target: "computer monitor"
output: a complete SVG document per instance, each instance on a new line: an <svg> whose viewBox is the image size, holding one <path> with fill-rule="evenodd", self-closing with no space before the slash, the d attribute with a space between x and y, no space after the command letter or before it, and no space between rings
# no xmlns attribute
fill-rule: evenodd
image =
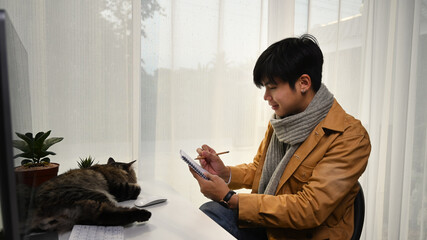
<svg viewBox="0 0 427 240"><path fill-rule="evenodd" d="M31 130L31 111L29 89L28 62L27 53L5 10L0 10L0 111L0 170L1 210L0 239L17 240L22 238L22 227L20 227L19 212L19 200L17 196L17 189L14 170L15 166L13 155L13 147L12 142L14 131L25 131Z"/></svg>

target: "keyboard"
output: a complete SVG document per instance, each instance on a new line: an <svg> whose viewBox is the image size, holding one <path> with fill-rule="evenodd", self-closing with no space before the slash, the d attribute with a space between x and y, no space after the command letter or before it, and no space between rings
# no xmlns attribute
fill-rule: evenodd
<svg viewBox="0 0 427 240"><path fill-rule="evenodd" d="M124 240L124 227L122 226L106 226L84 225L74 225L69 240L101 240L99 239L106 240Z"/></svg>

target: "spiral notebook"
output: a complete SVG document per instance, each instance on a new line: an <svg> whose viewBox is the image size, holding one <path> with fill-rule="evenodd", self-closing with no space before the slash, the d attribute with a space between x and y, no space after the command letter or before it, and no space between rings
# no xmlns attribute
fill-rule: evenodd
<svg viewBox="0 0 427 240"><path fill-rule="evenodd" d="M207 176L204 173L208 172L204 169L189 156L182 150L180 150L180 154L182 159L200 176L207 180L208 180Z"/></svg>
<svg viewBox="0 0 427 240"><path fill-rule="evenodd" d="M98 239L119 240L124 240L124 227L122 226L106 226L84 225L74 225L72 230L71 233L69 240L91 240Z"/></svg>

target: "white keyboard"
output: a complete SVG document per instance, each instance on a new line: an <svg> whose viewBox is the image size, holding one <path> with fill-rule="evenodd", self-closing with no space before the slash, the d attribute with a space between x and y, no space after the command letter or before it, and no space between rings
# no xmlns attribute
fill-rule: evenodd
<svg viewBox="0 0 427 240"><path fill-rule="evenodd" d="M124 227L122 226L105 226L85 225L74 225L69 240L124 240Z"/></svg>

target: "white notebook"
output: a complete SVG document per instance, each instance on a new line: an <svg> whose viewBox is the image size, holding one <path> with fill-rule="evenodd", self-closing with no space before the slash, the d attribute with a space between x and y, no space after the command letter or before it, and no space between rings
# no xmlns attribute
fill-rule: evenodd
<svg viewBox="0 0 427 240"><path fill-rule="evenodd" d="M207 171L204 169L189 156L182 150L180 150L180 154L182 159L200 176L207 180L208 180L207 176L205 174Z"/></svg>
<svg viewBox="0 0 427 240"><path fill-rule="evenodd" d="M124 240L124 227L122 226L106 226L84 225L74 225L69 240L96 240L100 239L117 240Z"/></svg>

